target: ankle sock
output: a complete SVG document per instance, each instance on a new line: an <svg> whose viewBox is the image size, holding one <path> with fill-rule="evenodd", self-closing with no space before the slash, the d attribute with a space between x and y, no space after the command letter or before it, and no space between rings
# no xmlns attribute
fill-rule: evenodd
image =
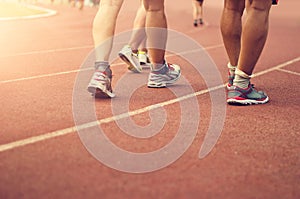
<svg viewBox="0 0 300 199"><path fill-rule="evenodd" d="M109 65L108 61L96 61L95 64L95 69L99 71L104 72L108 67L109 69Z"/></svg>
<svg viewBox="0 0 300 199"><path fill-rule="evenodd" d="M163 64L153 64L152 67L152 72L159 74L163 74L167 73L169 69L168 68L166 65L166 64L165 60Z"/></svg>
<svg viewBox="0 0 300 199"><path fill-rule="evenodd" d="M95 64L95 68L96 70L101 72L105 72L108 77L111 77L112 76L112 72L110 68L110 66L108 62L109 61L96 61Z"/></svg>
<svg viewBox="0 0 300 199"><path fill-rule="evenodd" d="M240 70L241 69L236 68L235 73L235 77L233 83L233 85L241 88L245 88L244 89L248 87L250 83L251 76Z"/></svg>
<svg viewBox="0 0 300 199"><path fill-rule="evenodd" d="M234 76L235 75L235 71L237 67L238 66L235 66L231 65L230 61L227 65L229 73L230 76Z"/></svg>

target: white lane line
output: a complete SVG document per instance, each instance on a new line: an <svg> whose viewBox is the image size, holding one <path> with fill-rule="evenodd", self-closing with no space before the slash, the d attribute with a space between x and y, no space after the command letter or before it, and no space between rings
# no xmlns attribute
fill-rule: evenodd
<svg viewBox="0 0 300 199"><path fill-rule="evenodd" d="M8 55L0 56L0 58L12 57L21 56L29 55L40 54L51 53L62 52L75 50L90 49L92 50L93 49L93 45L87 45L83 46L73 47L65 48L53 49L43 50L33 51L18 53L12 55Z"/></svg>
<svg viewBox="0 0 300 199"><path fill-rule="evenodd" d="M60 130L55 131L41 135L35 136L5 144L0 145L0 152L7 151L16 148L43 141L57 137L69 134L77 131L77 129L84 129L101 124L107 123L138 114L151 110L178 102L188 99L192 97L197 96L225 87L226 83L212 88L206 89L177 98L156 104L151 105L146 107L125 113L110 117L102 119L97 121L84 124L67 128ZM281 64L275 66L271 68L257 73L252 76L257 77L271 72L277 70L281 68L299 61L300 57L296 58L288 61Z"/></svg>
<svg viewBox="0 0 300 199"><path fill-rule="evenodd" d="M30 9L41 11L45 12L46 13L39 14L35 14L23 16L9 17L0 17L0 21L5 21L21 19L33 19L37 18L46 17L52 16L57 14L57 11L45 8L38 6L23 4L21 4L21 6L26 7Z"/></svg>
<svg viewBox="0 0 300 199"><path fill-rule="evenodd" d="M277 70L286 66L297 62L300 61L300 56L298 57L297 57L293 59L278 65L269 69L264 70L260 72L253 74L252 77L263 75L263 74L268 73L272 71Z"/></svg>
<svg viewBox="0 0 300 199"><path fill-rule="evenodd" d="M152 110L172 104L200 95L210 92L224 87L226 85L220 85L215 87L203 90L193 93L177 98L159 103L144 107L136 110L110 117L106 118L96 121L87 123L80 125L67 128L36 136L31 137L21 140L13 142L6 144L0 145L0 152L2 152L10 150L16 148L43 141L57 137L69 134L81 129L85 129L99 125L112 122L132 116L136 115Z"/></svg>
<svg viewBox="0 0 300 199"><path fill-rule="evenodd" d="M293 71L288 70L280 68L281 69L276 69L279 71L291 74L300 76L300 73Z"/></svg>
<svg viewBox="0 0 300 199"><path fill-rule="evenodd" d="M80 69L73 70L61 72L46 74L33 76L20 78L15 79L5 80L0 81L0 85L2 84L16 82L20 81L31 80L41 78L56 76L69 74L72 73L76 73L80 71L94 70L93 69L95 68L91 67L90 68ZM196 49L187 51L177 54L173 55L175 54L166 55L166 57L170 57L180 55L182 55L199 51L202 49L200 49ZM51 50L43 51L46 53L62 51L74 50L75 48L66 48L68 49L63 49ZM219 44L217 45L209 46L205 48L203 48L203 50L208 50L223 47L223 44ZM113 64L111 65L112 67L122 65L125 63L116 63L118 64ZM28 52L28 54L37 53L41 52L39 51L36 51L32 52ZM77 49L81 49L86 47L83 47L85 46L81 47L76 48ZM23 55L25 55L24 53Z"/></svg>
<svg viewBox="0 0 300 199"><path fill-rule="evenodd" d="M16 82L20 81L31 80L40 78L56 76L69 74L71 73L75 73L80 71L78 68L77 70L73 70L62 72L48 74L33 76L28 77L20 78L15 79L7 80L0 81L0 85L2 84ZM90 70L94 68L87 68L85 69L81 69L81 71Z"/></svg>

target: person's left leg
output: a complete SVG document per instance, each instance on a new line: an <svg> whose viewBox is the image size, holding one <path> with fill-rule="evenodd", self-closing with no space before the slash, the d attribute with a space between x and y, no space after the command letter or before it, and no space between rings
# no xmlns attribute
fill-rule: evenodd
<svg viewBox="0 0 300 199"><path fill-rule="evenodd" d="M240 52L241 45L242 23L242 17L245 7L245 1L243 0L224 0L224 6L221 18L220 24L223 41L229 60L229 62L227 66L228 68L228 81L227 88L229 89L233 84L233 80L235 75L235 71L237 66Z"/></svg>
<svg viewBox="0 0 300 199"><path fill-rule="evenodd" d="M178 65L166 63L165 58L165 52L167 36L167 22L164 10L164 0L143 0L144 6L147 12L146 15L146 31L148 43L148 52L150 56L151 66L152 69L149 75L148 83L148 87L155 87L153 88L165 87L169 84L175 83L179 78L181 73Z"/></svg>
<svg viewBox="0 0 300 199"><path fill-rule="evenodd" d="M123 2L123 0L101 0L99 8L93 22L93 35L95 52L96 56L95 65L95 71L90 81L87 89L91 93L97 97L113 97L115 96L112 90L111 84L112 78L112 72L110 68L109 62L109 58L112 48L113 39L117 17Z"/></svg>
<svg viewBox="0 0 300 199"><path fill-rule="evenodd" d="M151 64L152 62L154 68L156 68L160 66L158 65L164 64L165 52L166 43L167 37L167 22L164 10L164 0L143 0L144 6L147 12L146 13L146 30L148 42L148 52L151 58Z"/></svg>
<svg viewBox="0 0 300 199"><path fill-rule="evenodd" d="M92 30L93 34L94 46L96 53L96 57L97 61L108 61L111 52L113 41L114 31L115 33L116 20L123 2L123 0L101 0L100 3L98 11L93 21L93 26Z"/></svg>
<svg viewBox="0 0 300 199"><path fill-rule="evenodd" d="M203 1L199 2L198 6L199 6L198 10L199 8L199 11L198 17L200 25L204 24L203 23Z"/></svg>

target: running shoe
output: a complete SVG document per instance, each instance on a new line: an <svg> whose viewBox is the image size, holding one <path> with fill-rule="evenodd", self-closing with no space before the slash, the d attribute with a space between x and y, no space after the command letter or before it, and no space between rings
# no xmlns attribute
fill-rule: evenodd
<svg viewBox="0 0 300 199"><path fill-rule="evenodd" d="M258 91L254 89L252 84L249 84L248 88L244 89L236 86L232 86L232 87L228 92L227 103L231 105L244 105L259 104L263 104L268 102L269 100L268 96L262 91Z"/></svg>
<svg viewBox="0 0 300 199"><path fill-rule="evenodd" d="M115 95L112 90L111 84L112 78L111 71L110 68L108 72L104 72L96 71L95 72L92 77L89 84L87 89L91 94L97 98L111 98L115 97Z"/></svg>
<svg viewBox="0 0 300 199"><path fill-rule="evenodd" d="M143 51L138 51L138 57L140 64L140 65L144 66L142 65L146 66L150 66L151 63L150 62L147 52Z"/></svg>
<svg viewBox="0 0 300 199"><path fill-rule="evenodd" d="M171 64L165 63L165 68L159 71L151 71L148 78L148 87L153 88L162 88L167 86L167 85L175 83L179 78L181 74L180 66L179 66L175 64ZM161 72L162 71L164 72Z"/></svg>
<svg viewBox="0 0 300 199"><path fill-rule="evenodd" d="M202 25L204 24L203 19L201 17L199 20L199 24Z"/></svg>
<svg viewBox="0 0 300 199"><path fill-rule="evenodd" d="M126 63L128 64L128 69L133 72L140 73L142 71L142 67L140 65L139 59L137 54L133 53L131 47L129 45L125 45L121 50L119 53L119 57Z"/></svg>
<svg viewBox="0 0 300 199"><path fill-rule="evenodd" d="M196 27L198 26L197 20L194 20L193 24L195 28Z"/></svg>

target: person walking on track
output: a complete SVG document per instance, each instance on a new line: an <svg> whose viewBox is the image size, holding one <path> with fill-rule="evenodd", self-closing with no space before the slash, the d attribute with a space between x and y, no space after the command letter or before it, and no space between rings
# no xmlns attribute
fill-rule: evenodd
<svg viewBox="0 0 300 199"><path fill-rule="evenodd" d="M227 104L263 104L268 102L269 98L264 92L256 90L250 82L251 77L254 67L255 67L263 49L267 38L269 19L269 12L272 4L272 0L224 0L224 7L221 19L221 31L225 48L229 59L228 67L229 71L228 86L227 84L228 91ZM242 25L242 17L244 13L244 9L246 9L247 13L243 26Z"/></svg>
<svg viewBox="0 0 300 199"><path fill-rule="evenodd" d="M196 27L198 26L198 22L201 26L202 25L204 24L203 19L203 4L204 0L192 0L193 16L194 21L193 25Z"/></svg>
<svg viewBox="0 0 300 199"><path fill-rule="evenodd" d="M96 55L95 70L94 74L91 79L87 89L91 93L97 97L114 97L115 95L112 90L111 84L112 78L112 73L108 61L113 43L113 36L115 31L116 21L119 12L124 0L101 0L99 8L93 22L93 35L95 51ZM153 88L157 88L166 87L167 85L175 83L179 79L181 72L179 66L174 64L168 64L165 59L165 49L167 37L167 23L164 8L164 0L142 0L146 11L146 33L149 46L148 51L151 63L151 71L148 78L148 87ZM140 66L138 62L135 66L139 66L135 69L140 71ZM134 54L130 58L134 59Z"/></svg>

